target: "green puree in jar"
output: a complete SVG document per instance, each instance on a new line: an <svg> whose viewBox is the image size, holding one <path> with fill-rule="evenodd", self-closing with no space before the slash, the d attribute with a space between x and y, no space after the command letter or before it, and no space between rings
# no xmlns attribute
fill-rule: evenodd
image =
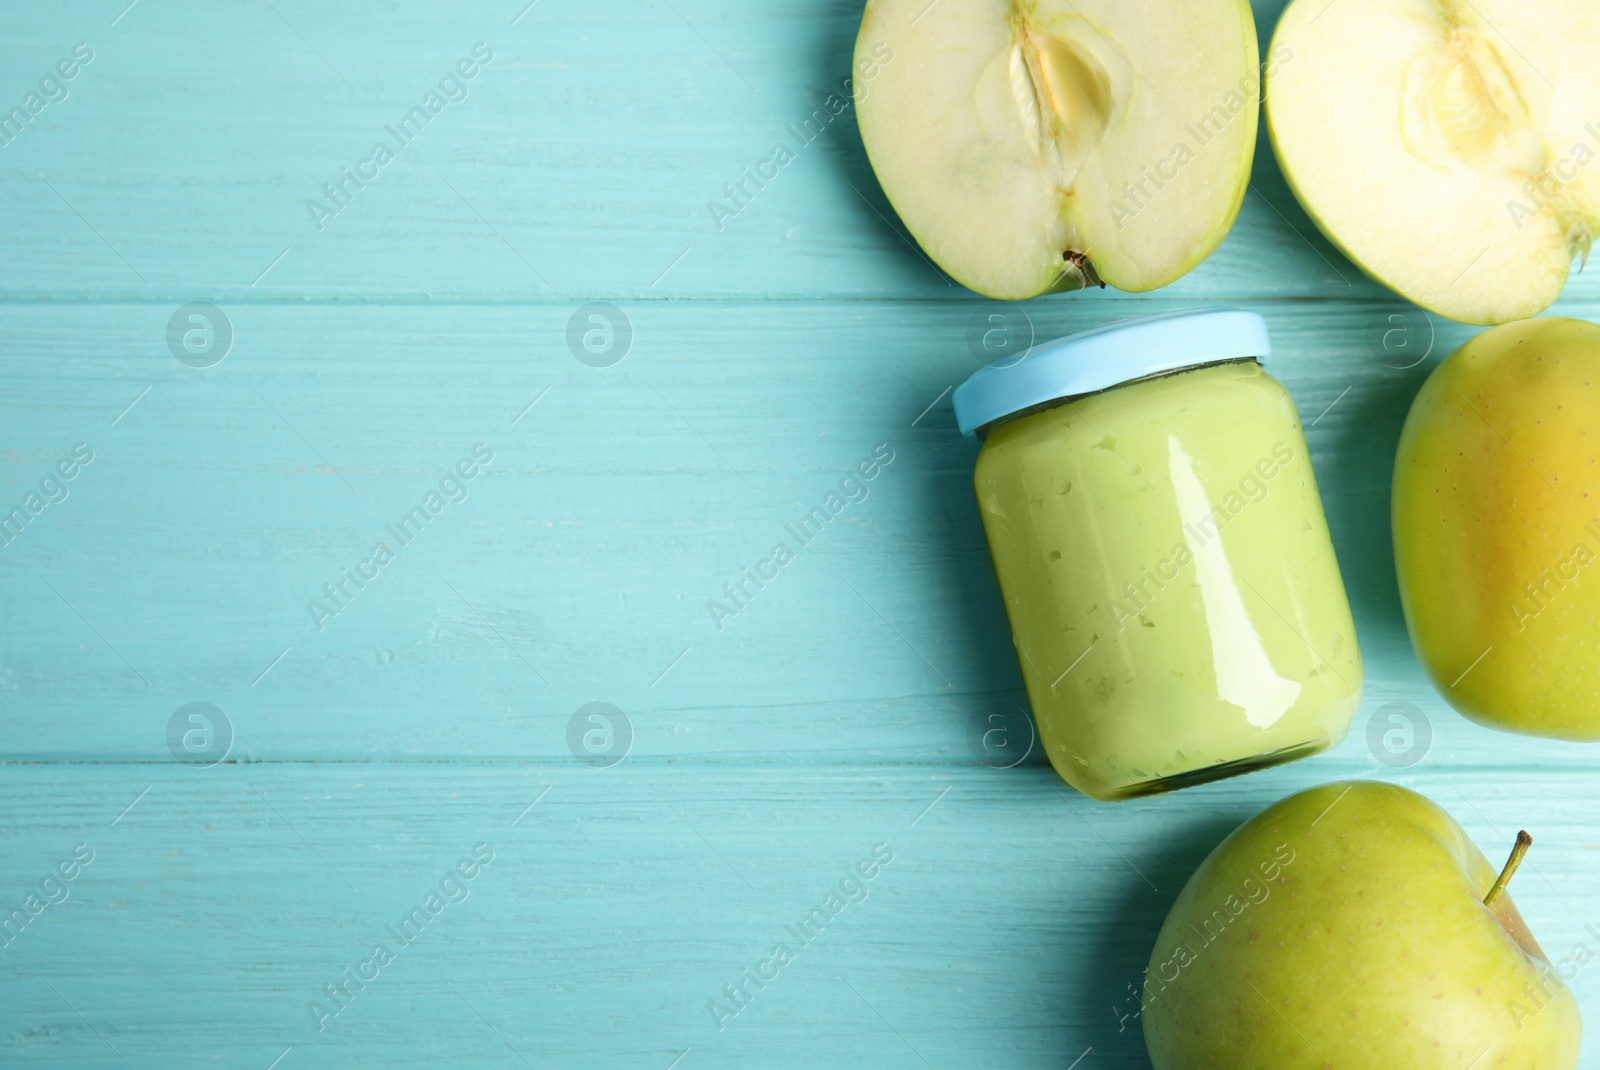
<svg viewBox="0 0 1600 1070"><path fill-rule="evenodd" d="M1342 739L1359 702L1362 672L1355 632L1294 404L1285 389L1253 360L1234 360L1148 378L1049 406L992 427L976 465L975 487L1028 692L1048 757L1062 778L1093 797L1111 799L1171 789L1314 753Z"/></svg>

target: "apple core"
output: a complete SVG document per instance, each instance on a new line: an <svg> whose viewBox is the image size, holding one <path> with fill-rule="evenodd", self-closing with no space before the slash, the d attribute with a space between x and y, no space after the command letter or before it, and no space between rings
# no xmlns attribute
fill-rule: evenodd
<svg viewBox="0 0 1600 1070"><path fill-rule="evenodd" d="M1025 16L1017 17L1017 45L1008 58L1021 61L1029 77L1025 86L1019 86L1018 104L1024 115L1038 120L1041 141L1052 142L1061 164L1061 187L1068 190L1082 160L1103 134L1115 109L1110 74L1086 46L1075 45L1070 37L1059 37L1031 26Z"/></svg>

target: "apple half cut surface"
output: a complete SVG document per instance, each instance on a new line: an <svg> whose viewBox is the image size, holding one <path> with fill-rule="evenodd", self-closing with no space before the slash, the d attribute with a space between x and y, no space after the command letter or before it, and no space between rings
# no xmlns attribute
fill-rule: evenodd
<svg viewBox="0 0 1600 1070"><path fill-rule="evenodd" d="M1587 0L1294 0L1281 18L1272 45L1277 62L1267 78L1266 107L1270 133L1282 168L1301 203L1323 232L1370 275L1432 312L1484 326L1535 316L1559 296L1575 257L1586 257L1600 213L1600 7Z"/></svg>
<svg viewBox="0 0 1600 1070"><path fill-rule="evenodd" d="M1254 152L1260 94L1259 56L1253 15L1243 0L868 0L857 41L853 74L859 126L872 165L889 200L927 254L959 282L990 297L1012 299L1105 283L1127 291L1147 291L1174 281L1206 258L1224 239L1242 203Z"/></svg>

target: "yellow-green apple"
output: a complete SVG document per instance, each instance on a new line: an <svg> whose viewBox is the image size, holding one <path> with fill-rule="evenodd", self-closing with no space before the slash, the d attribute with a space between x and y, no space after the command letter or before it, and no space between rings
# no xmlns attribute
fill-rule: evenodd
<svg viewBox="0 0 1600 1070"><path fill-rule="evenodd" d="M860 132L879 181L904 223L929 256L961 283L991 297L1013 299L1104 283L1129 291L1147 291L1177 279L1211 254L1229 231L1245 193L1255 146L1261 81L1255 24L1246 0L868 0L857 40L853 69Z"/></svg>
<svg viewBox="0 0 1600 1070"><path fill-rule="evenodd" d="M1266 106L1270 136L1289 184L1320 229L1370 275L1427 309L1472 324L1500 324L1539 313L1560 294L1575 256L1586 256L1600 213L1600 9L1589 0L1293 0L1279 20L1271 51L1291 57L1268 72Z"/></svg>
<svg viewBox="0 0 1600 1070"><path fill-rule="evenodd" d="M1399 591L1414 648L1429 676L1449 702L1472 719L1494 727L1568 739L1600 739L1600 361L1600 325L1553 317L1504 325L1478 335L1436 367L1413 402L1401 436L1393 481L1392 522Z"/></svg>
<svg viewBox="0 0 1600 1070"><path fill-rule="evenodd" d="M1142 1015L1146 1044L1156 1070L1571 1070L1576 1066L1582 1025L1576 1002L1524 923L1504 887L1531 840L1522 832L1500 877L1451 816L1416 792L1393 785L1358 781L1316 787L1279 802L1239 828L1214 850L1181 891L1159 935L1145 978Z"/></svg>

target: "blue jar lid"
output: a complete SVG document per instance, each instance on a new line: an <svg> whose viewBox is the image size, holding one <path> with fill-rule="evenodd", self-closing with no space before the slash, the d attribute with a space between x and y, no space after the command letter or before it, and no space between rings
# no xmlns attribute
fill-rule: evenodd
<svg viewBox="0 0 1600 1070"><path fill-rule="evenodd" d="M1266 321L1257 313L1236 309L1197 309L1126 319L1036 345L1018 360L981 369L955 390L952 399L960 432L969 436L1003 418L1052 401L1095 392L1146 377L1222 361L1266 357L1271 351Z"/></svg>

